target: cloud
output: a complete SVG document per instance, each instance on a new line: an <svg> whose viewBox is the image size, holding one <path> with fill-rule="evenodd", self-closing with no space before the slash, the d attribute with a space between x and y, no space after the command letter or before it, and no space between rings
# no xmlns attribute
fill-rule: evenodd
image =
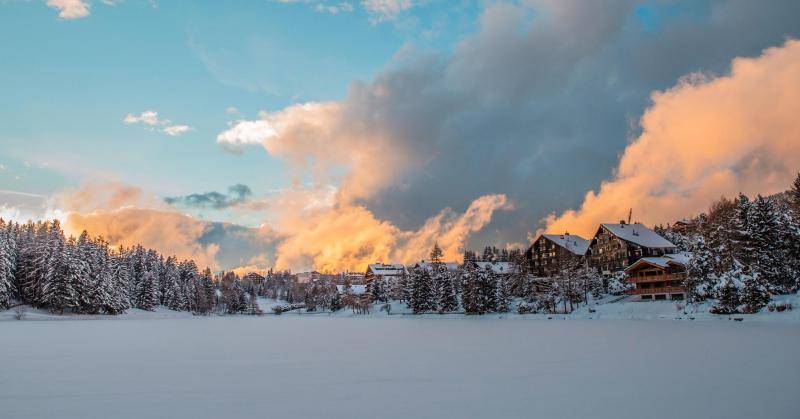
<svg viewBox="0 0 800 419"><path fill-rule="evenodd" d="M650 103L650 92L670 88L682 75L702 70L710 74L724 73L735 56L754 56L765 48L782 43L786 35L800 36L800 3L778 0L766 9L751 2L703 0L670 6L659 2L586 2L564 0L550 1L493 2L484 8L476 31L462 40L451 53L437 53L406 46L371 80L352 82L345 98L335 102L312 102L261 113L259 120L235 121L218 138L220 144L242 148L246 144L260 144L272 155L289 161L297 181L338 185L337 205L362 205L374 216L410 232L445 207L463 208L476 197L502 193L515 203L516 211L497 213L490 226L469 236L473 246L519 242L527 232L535 232L546 215L579 205L585 193L611 174L630 139L639 136L635 122ZM649 8L658 19L657 28L639 18L639 8Z"/></svg>
<svg viewBox="0 0 800 419"><path fill-rule="evenodd" d="M355 205L337 206L304 212L292 217L282 219L276 226L276 233L281 236L276 252L276 268L314 268L323 271L364 270L367 264L380 261L410 263L425 259L436 241L444 250L444 257L449 260L460 260L466 239L470 234L483 228L491 219L495 211L509 208L504 195L487 195L474 200L463 214L458 214L448 207L429 219L417 230L403 230L389 222L377 219L366 207Z"/></svg>
<svg viewBox="0 0 800 419"><path fill-rule="evenodd" d="M223 209L240 205L246 202L252 196L252 192L250 188L243 184L237 184L229 187L227 195L217 192L209 192L198 194L192 194L184 196L164 198L164 202L170 205L191 208L202 208Z"/></svg>
<svg viewBox="0 0 800 419"><path fill-rule="evenodd" d="M549 218L547 222L547 230L591 234L600 222L612 222L624 218L629 208L633 208L634 218L648 224L669 222L701 212L715 199L722 195L732 196L740 192L747 194L772 194L786 189L800 168L800 122L795 114L800 107L800 41L788 40L784 45L767 49L757 58L735 58L731 64L730 74L719 77L696 73L684 77L672 88L652 94L652 103L640 120L642 133L624 150L613 178L603 183L597 192L589 191L580 207Z"/></svg>
<svg viewBox="0 0 800 419"><path fill-rule="evenodd" d="M81 0L47 0L46 5L59 11L58 17L65 20L82 18L90 15L90 6L87 1Z"/></svg>
<svg viewBox="0 0 800 419"><path fill-rule="evenodd" d="M152 130L158 130L170 136L179 136L193 130L193 128L187 125L179 124L174 124L168 119L160 119L157 112L152 110L146 110L138 115L130 114L132 113L127 114L123 120L124 124L128 125L135 124L140 124L145 126Z"/></svg>
<svg viewBox="0 0 800 419"><path fill-rule="evenodd" d="M335 15L335 14L353 12L354 8L352 4L348 2L340 2L335 4L331 4L319 3L315 5L315 11L322 13L327 13Z"/></svg>
<svg viewBox="0 0 800 419"><path fill-rule="evenodd" d="M373 15L373 22L380 22L395 19L399 14L412 8L414 4L413 4L412 0L362 0L361 4L364 9Z"/></svg>

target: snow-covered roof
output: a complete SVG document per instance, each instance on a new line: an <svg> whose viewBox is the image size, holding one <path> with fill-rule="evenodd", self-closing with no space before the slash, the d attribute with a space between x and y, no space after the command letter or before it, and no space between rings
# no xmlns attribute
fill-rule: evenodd
<svg viewBox="0 0 800 419"><path fill-rule="evenodd" d="M360 285L350 285L350 288L349 293L357 295L364 294L366 291L366 285L362 285L358 284ZM343 294L346 292L346 286L344 285L336 285L336 286L338 293Z"/></svg>
<svg viewBox="0 0 800 419"><path fill-rule="evenodd" d="M685 267L687 266L692 256L692 254L688 252L681 252L679 253L669 254L659 257L642 257L624 270L627 271L639 265L646 263L663 268L667 268L670 264Z"/></svg>
<svg viewBox="0 0 800 419"><path fill-rule="evenodd" d="M458 263L452 262L442 262L443 265L450 271L454 271L458 270ZM421 261L415 266L429 270L430 270L433 264L431 262Z"/></svg>
<svg viewBox="0 0 800 419"><path fill-rule="evenodd" d="M383 276L397 276L402 275L405 271L404 265L400 264L385 264L379 263L377 264L372 264L368 265L368 271L371 271L374 275Z"/></svg>
<svg viewBox="0 0 800 419"><path fill-rule="evenodd" d="M513 267L510 262L492 262L484 261L482 262L475 262L477 266L481 269L485 269L487 266L490 267L495 274L507 274L512 272Z"/></svg>
<svg viewBox="0 0 800 419"><path fill-rule="evenodd" d="M585 254L589 247L590 241L576 235L568 234L543 234L542 236L553 242L555 244L568 250L574 254L581 256Z"/></svg>
<svg viewBox="0 0 800 419"><path fill-rule="evenodd" d="M675 245L648 228L641 224L613 224L605 223L601 226L608 230L614 235L622 239L639 245L644 247L653 248L675 248Z"/></svg>

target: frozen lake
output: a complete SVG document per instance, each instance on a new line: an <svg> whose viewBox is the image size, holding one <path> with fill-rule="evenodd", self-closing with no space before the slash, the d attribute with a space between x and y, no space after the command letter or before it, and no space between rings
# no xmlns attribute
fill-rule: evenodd
<svg viewBox="0 0 800 419"><path fill-rule="evenodd" d="M533 320L472 318L462 319L292 317L257 317L0 322L2 371L0 375L0 418L413 418L686 418L800 418L800 356L800 327L794 324L717 321Z"/></svg>

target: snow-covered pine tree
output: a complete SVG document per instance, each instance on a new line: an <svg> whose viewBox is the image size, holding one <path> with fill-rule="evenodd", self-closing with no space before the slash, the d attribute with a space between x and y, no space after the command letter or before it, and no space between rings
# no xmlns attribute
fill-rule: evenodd
<svg viewBox="0 0 800 419"><path fill-rule="evenodd" d="M461 293L461 306L466 314L478 314L478 275L475 263L474 253L471 255L465 251L464 263L459 267L459 277Z"/></svg>
<svg viewBox="0 0 800 419"><path fill-rule="evenodd" d="M800 173L798 173L791 187L788 192L790 205L796 221L800 224Z"/></svg>
<svg viewBox="0 0 800 419"><path fill-rule="evenodd" d="M71 250L71 246L67 246L63 233L60 229L60 225L55 221L49 232L48 242L49 256L45 270L45 275L43 280L42 291L41 304L47 306L53 311L57 311L61 313L67 308L78 307L78 296L73 284L73 278L68 273L69 266L67 261L72 258Z"/></svg>
<svg viewBox="0 0 800 419"><path fill-rule="evenodd" d="M197 293L196 295L197 284L199 280L199 275L197 267L193 260L188 260L180 262L179 266L179 274L181 285L182 293L184 297L184 305L183 310L191 311L195 311L196 307ZM251 294L255 297L255 290L253 286L251 281Z"/></svg>
<svg viewBox="0 0 800 419"><path fill-rule="evenodd" d="M411 278L411 288L412 286L411 298L409 302L409 306L415 314L423 313L430 310L434 305L434 297L431 277L429 271L423 267L412 269Z"/></svg>
<svg viewBox="0 0 800 419"><path fill-rule="evenodd" d="M740 291L742 287L741 279L742 273L742 267L738 264L722 275L715 291L715 295L717 299L716 303L711 307L711 312L715 314L729 314L738 313L738 308L740 304Z"/></svg>
<svg viewBox="0 0 800 419"><path fill-rule="evenodd" d="M0 218L0 309L4 309L8 307L14 290L15 254L15 243L11 226L7 224Z"/></svg>
<svg viewBox="0 0 800 419"><path fill-rule="evenodd" d="M477 302L478 314L495 312L497 309L497 278L490 266L484 268L477 271L478 277Z"/></svg>
<svg viewBox="0 0 800 419"><path fill-rule="evenodd" d="M786 247L781 241L781 229L775 209L772 203L759 194L752 204L748 214L749 218L748 222L749 236L752 245L748 250L750 254L750 266L753 273L760 281L767 285L771 293L785 293L793 289L794 279L786 268L786 263L789 256L786 251Z"/></svg>
<svg viewBox="0 0 800 419"><path fill-rule="evenodd" d="M436 279L435 281L437 298L437 309L440 314L455 311L458 307L458 302L453 277L450 272L444 264L439 264L437 268Z"/></svg>
<svg viewBox="0 0 800 419"><path fill-rule="evenodd" d="M748 265L752 262L756 244L753 241L751 225L751 213L755 207L746 196L740 193L736 201L736 216L732 219L731 234L731 248L735 260L744 265Z"/></svg>
<svg viewBox="0 0 800 419"><path fill-rule="evenodd" d="M153 271L145 270L142 275L142 278L136 302L136 307L144 310L153 311L159 302L158 293L157 275Z"/></svg>
<svg viewBox="0 0 800 419"><path fill-rule="evenodd" d="M161 275L163 294L162 293L161 303L172 310L180 311L184 309L185 305L185 298L183 294L183 290L180 283L180 277L175 257L171 256L166 259L163 271Z"/></svg>
<svg viewBox="0 0 800 419"><path fill-rule="evenodd" d="M716 272L716 268L719 263L718 257L708 246L704 237L700 236L694 238L690 247L692 256L687 267L687 273L684 285L687 291L687 301L690 303L697 303L711 297L712 291L717 286L718 278Z"/></svg>
<svg viewBox="0 0 800 419"><path fill-rule="evenodd" d="M507 274L497 279L497 294L496 298L497 302L497 306L496 311L501 313L505 313L509 311L512 300L512 288L511 279Z"/></svg>
<svg viewBox="0 0 800 419"><path fill-rule="evenodd" d="M770 299L770 295L768 286L765 280L761 279L759 273L742 275L743 283L740 295L740 303L743 304L742 311L746 313L756 313L769 303Z"/></svg>

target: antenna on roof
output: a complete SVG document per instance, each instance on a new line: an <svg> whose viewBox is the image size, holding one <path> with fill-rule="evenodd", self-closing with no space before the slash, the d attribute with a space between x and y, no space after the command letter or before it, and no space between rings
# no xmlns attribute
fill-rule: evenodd
<svg viewBox="0 0 800 419"><path fill-rule="evenodd" d="M631 223L632 213L632 207L631 209L630 207L628 216L627 221L628 225L629 224Z"/></svg>

